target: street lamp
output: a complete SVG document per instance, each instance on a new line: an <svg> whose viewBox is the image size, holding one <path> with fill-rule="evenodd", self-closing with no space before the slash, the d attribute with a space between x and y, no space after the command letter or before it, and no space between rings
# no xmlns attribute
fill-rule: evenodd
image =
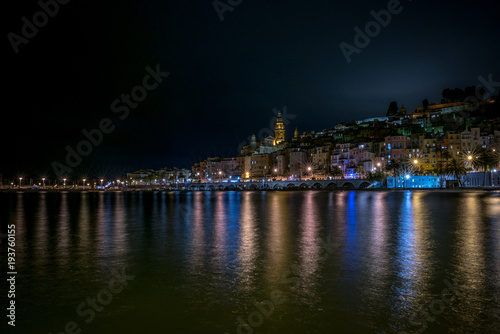
<svg viewBox="0 0 500 334"><path fill-rule="evenodd" d="M85 183L86 179L83 179L83 188L85 188Z"/></svg>
<svg viewBox="0 0 500 334"><path fill-rule="evenodd" d="M100 180L101 185L101 189L103 185L103 179Z"/></svg>
<svg viewBox="0 0 500 334"><path fill-rule="evenodd" d="M218 172L219 176L219 182L222 182L221 177L222 179L222 172L220 171Z"/></svg>
<svg viewBox="0 0 500 334"><path fill-rule="evenodd" d="M63 185L65 188L66 184L66 178L64 178L63 181Z"/></svg>
<svg viewBox="0 0 500 334"><path fill-rule="evenodd" d="M19 188L21 188L22 177L20 177L19 180L20 184L19 182Z"/></svg>
<svg viewBox="0 0 500 334"><path fill-rule="evenodd" d="M42 178L43 188L45 187L45 178Z"/></svg>

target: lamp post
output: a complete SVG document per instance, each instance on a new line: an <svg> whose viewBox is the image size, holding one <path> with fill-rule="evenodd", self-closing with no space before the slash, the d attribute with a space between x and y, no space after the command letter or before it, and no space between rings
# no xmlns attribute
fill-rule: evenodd
<svg viewBox="0 0 500 334"><path fill-rule="evenodd" d="M83 179L83 188L85 188L85 185L86 179Z"/></svg>
<svg viewBox="0 0 500 334"><path fill-rule="evenodd" d="M42 178L43 189L44 187L45 189L45 178Z"/></svg>
<svg viewBox="0 0 500 334"><path fill-rule="evenodd" d="M218 172L219 176L219 183L223 182L222 181L222 171L220 171Z"/></svg>
<svg viewBox="0 0 500 334"><path fill-rule="evenodd" d="M20 177L19 180L19 187L21 190L22 177Z"/></svg>
<svg viewBox="0 0 500 334"><path fill-rule="evenodd" d="M103 179L100 180L101 185L101 189L103 186Z"/></svg>
<svg viewBox="0 0 500 334"><path fill-rule="evenodd" d="M306 168L308 169L309 175L311 179L311 167Z"/></svg>
<svg viewBox="0 0 500 334"><path fill-rule="evenodd" d="M67 186L66 185L66 178L64 178L63 181L63 187Z"/></svg>

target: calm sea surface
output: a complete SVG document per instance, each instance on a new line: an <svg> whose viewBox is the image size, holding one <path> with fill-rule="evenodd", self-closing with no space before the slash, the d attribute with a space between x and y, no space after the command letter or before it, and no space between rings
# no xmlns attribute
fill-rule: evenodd
<svg viewBox="0 0 500 334"><path fill-rule="evenodd" d="M183 192L0 194L0 217L2 240L1 269L4 278L7 271L7 224L16 225L16 325L14 333L348 333L500 333L500 192L376 191L217 192ZM7 283L2 278L2 327L6 329Z"/></svg>

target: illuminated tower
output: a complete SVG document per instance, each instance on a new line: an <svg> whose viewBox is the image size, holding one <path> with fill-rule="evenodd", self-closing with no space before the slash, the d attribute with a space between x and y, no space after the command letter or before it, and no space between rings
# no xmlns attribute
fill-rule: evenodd
<svg viewBox="0 0 500 334"><path fill-rule="evenodd" d="M296 127L294 134L294 139L298 139L299 137L299 133L297 128Z"/></svg>
<svg viewBox="0 0 500 334"><path fill-rule="evenodd" d="M281 112L279 112L276 120L275 127L275 136L274 143L275 145L279 144L285 140L285 128L282 117Z"/></svg>

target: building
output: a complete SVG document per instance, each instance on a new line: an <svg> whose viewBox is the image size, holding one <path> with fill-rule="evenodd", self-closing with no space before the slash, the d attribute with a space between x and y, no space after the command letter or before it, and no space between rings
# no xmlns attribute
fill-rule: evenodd
<svg viewBox="0 0 500 334"><path fill-rule="evenodd" d="M301 149L302 148L295 148L297 149L292 149L290 152L290 177L294 179L302 177L307 161L307 155L306 151Z"/></svg>
<svg viewBox="0 0 500 334"><path fill-rule="evenodd" d="M270 156L269 154L255 154L250 157L250 176L252 179L259 178L263 178L271 176L272 171L271 166L272 166Z"/></svg>
<svg viewBox="0 0 500 334"><path fill-rule="evenodd" d="M289 176L289 170L290 166L289 161L289 150L283 150L277 152L274 158L274 162L272 167L273 169L273 175L280 178Z"/></svg>
<svg viewBox="0 0 500 334"><path fill-rule="evenodd" d="M274 144L277 145L285 141L285 125L284 125L281 112L279 112L275 123L275 133Z"/></svg>
<svg viewBox="0 0 500 334"><path fill-rule="evenodd" d="M461 134L453 131L446 131L445 134L443 146L443 150L447 151L449 155L449 158L457 158L462 150L461 143Z"/></svg>
<svg viewBox="0 0 500 334"><path fill-rule="evenodd" d="M441 182L440 177L431 175L422 175L418 176L404 175L400 177L388 177L387 182L387 187L390 188L438 188L441 186Z"/></svg>
<svg viewBox="0 0 500 334"><path fill-rule="evenodd" d="M466 111L466 105L462 102L454 102L450 103L446 103L442 104L430 105L428 107L428 111L433 112L437 112L443 114L455 112L462 112Z"/></svg>
<svg viewBox="0 0 500 334"><path fill-rule="evenodd" d="M424 173L431 173L436 168L437 158L436 150L437 138L424 138L421 148L422 152L422 156L419 162L421 169Z"/></svg>
<svg viewBox="0 0 500 334"><path fill-rule="evenodd" d="M234 157L229 157L227 158L223 158L221 162L221 165L222 177L228 179L232 179L240 177L242 173L241 168L240 168L238 159Z"/></svg>
<svg viewBox="0 0 500 334"><path fill-rule="evenodd" d="M407 136L396 135L398 136L389 136L385 137L384 144L383 152L382 153L384 158L389 161L392 160L398 160L402 161L408 157L408 151L411 145L411 138Z"/></svg>
<svg viewBox="0 0 500 334"><path fill-rule="evenodd" d="M490 187L488 186L500 187L500 171L496 169L492 170L494 171L480 172L468 173L465 178L465 187L476 187L485 186Z"/></svg>
<svg viewBox="0 0 500 334"><path fill-rule="evenodd" d="M462 151L469 153L476 147L481 146L482 146L480 128L476 127L470 129L470 131L465 131L461 132L461 145Z"/></svg>
<svg viewBox="0 0 500 334"><path fill-rule="evenodd" d="M334 150L332 155L331 156L331 169L335 169L333 168L337 167L339 168L345 173L347 166L349 162L350 154L350 148L351 144L349 143L337 143Z"/></svg>
<svg viewBox="0 0 500 334"><path fill-rule="evenodd" d="M326 145L327 146L321 146L313 148L312 159L312 165L314 169L314 175L322 175L326 176L330 170L330 146Z"/></svg>

